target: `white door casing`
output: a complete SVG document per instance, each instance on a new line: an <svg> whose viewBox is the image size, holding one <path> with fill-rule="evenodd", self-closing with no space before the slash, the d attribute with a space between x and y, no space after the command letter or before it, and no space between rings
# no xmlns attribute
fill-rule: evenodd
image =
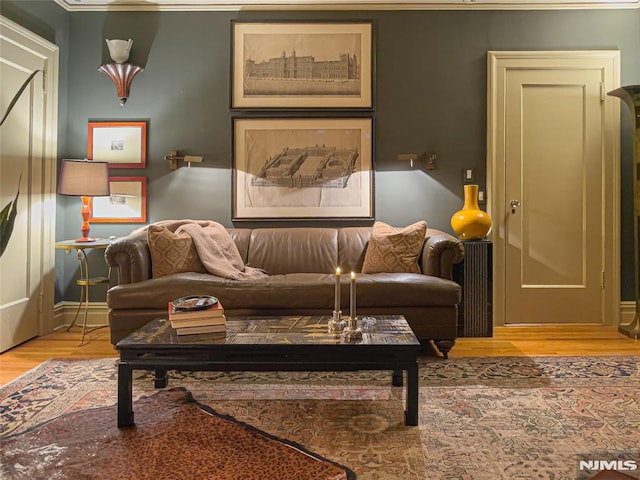
<svg viewBox="0 0 640 480"><path fill-rule="evenodd" d="M619 106L606 93L619 85L619 51L580 51L576 52L488 52L488 133L487 188L491 195L488 208L493 220L494 264L494 324L579 323L618 324L619 318Z"/></svg>
<svg viewBox="0 0 640 480"><path fill-rule="evenodd" d="M54 230L55 226L55 193L57 134L58 47L0 15L0 112L4 115L12 98L34 70L40 70L25 90L0 129L0 209L4 207L15 198L20 177L20 192L14 229L6 249L0 260L0 353L32 337L53 331Z"/></svg>

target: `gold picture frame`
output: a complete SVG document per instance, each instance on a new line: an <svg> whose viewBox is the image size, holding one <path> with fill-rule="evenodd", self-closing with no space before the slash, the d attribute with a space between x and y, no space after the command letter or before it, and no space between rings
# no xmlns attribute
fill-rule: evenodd
<svg viewBox="0 0 640 480"><path fill-rule="evenodd" d="M233 220L252 219L309 219L330 218L373 219L373 117L333 118L326 117L310 118L284 118L234 118L233 195Z"/></svg>
<svg viewBox="0 0 640 480"><path fill-rule="evenodd" d="M373 109L373 78L374 66L372 22L261 22L233 21L232 26L232 78L231 109L258 108Z"/></svg>

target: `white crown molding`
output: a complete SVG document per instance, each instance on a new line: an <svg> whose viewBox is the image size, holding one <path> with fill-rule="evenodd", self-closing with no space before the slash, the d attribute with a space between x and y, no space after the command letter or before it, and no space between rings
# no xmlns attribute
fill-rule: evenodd
<svg viewBox="0 0 640 480"><path fill-rule="evenodd" d="M67 11L229 11L252 10L557 10L580 9L640 9L640 0L604 0L598 1L578 0L401 0L53 0Z"/></svg>

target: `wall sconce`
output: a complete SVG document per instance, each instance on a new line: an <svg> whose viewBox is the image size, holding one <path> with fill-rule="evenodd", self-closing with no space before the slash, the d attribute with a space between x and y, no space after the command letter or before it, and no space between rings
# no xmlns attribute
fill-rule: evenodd
<svg viewBox="0 0 640 480"><path fill-rule="evenodd" d="M164 159L170 161L170 169L174 170L178 168L178 161L182 161L186 163L189 169L192 163L200 163L204 160L202 156L193 156L189 155L179 156L177 151L172 151L164 157Z"/></svg>
<svg viewBox="0 0 640 480"><path fill-rule="evenodd" d="M108 76L114 83L121 106L126 103L133 78L139 73L144 71L144 69L135 65L124 63L128 60L131 47L133 43L132 39L126 40L106 40L111 58L115 63L108 64L100 66L98 71Z"/></svg>
<svg viewBox="0 0 640 480"><path fill-rule="evenodd" d="M415 161L424 159L426 162L426 170L435 170L436 168L435 159L436 161L436 154L433 152L425 152L427 153L417 154L413 153L409 154L397 154L397 160L408 161L409 159L411 168L413 168Z"/></svg>

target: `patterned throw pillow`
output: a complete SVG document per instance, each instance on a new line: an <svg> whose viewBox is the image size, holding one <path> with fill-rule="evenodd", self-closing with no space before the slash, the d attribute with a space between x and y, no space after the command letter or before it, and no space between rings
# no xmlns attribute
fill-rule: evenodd
<svg viewBox="0 0 640 480"><path fill-rule="evenodd" d="M418 263L426 234L427 225L425 221L421 221L400 229L381 222L375 222L365 255L362 273L394 273L398 272L411 273L421 273Z"/></svg>
<svg viewBox="0 0 640 480"><path fill-rule="evenodd" d="M148 242L151 256L152 266L152 278L156 278L175 273L188 272L206 273L206 269L201 262L191 237L188 233L184 232L176 234L166 228L155 225L150 225L148 229Z"/></svg>

